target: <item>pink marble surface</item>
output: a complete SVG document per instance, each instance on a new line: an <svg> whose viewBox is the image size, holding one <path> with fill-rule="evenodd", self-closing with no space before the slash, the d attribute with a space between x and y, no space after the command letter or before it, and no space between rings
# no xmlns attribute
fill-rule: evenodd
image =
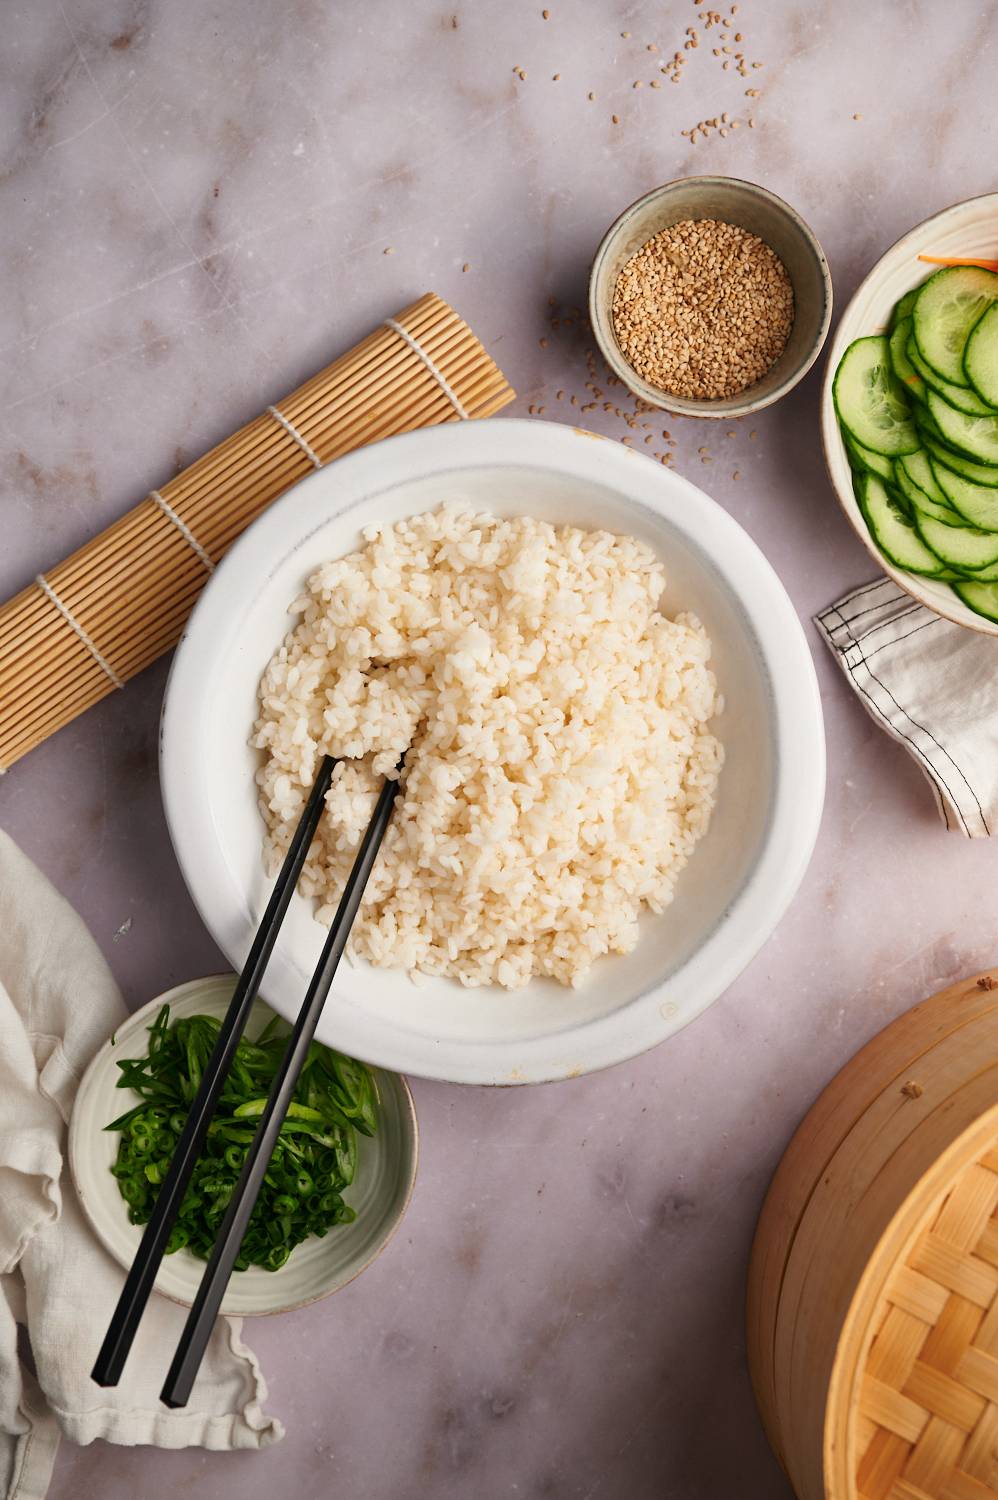
<svg viewBox="0 0 998 1500"><path fill-rule="evenodd" d="M547 326L548 302L581 303L592 248L620 208L657 182L701 169L755 178L794 202L826 246L840 309L872 259L908 226L951 201L993 188L994 7L744 0L734 21L757 68L747 81L723 67L694 5L633 0L550 0L550 21L532 0L331 5L318 0L27 0L4 7L0 236L1 588L5 596L408 299L431 287L457 303L530 403L565 421L586 396L583 335ZM563 1085L498 1093L416 1082L423 1137L422 1177L404 1230L378 1264L335 1299L251 1329L289 1436L263 1455L63 1448L51 1495L233 1498L541 1496L580 1500L765 1500L789 1494L757 1425L745 1370L742 1307L746 1255L763 1191L792 1128L830 1074L883 1023L939 985L995 960L995 851L943 832L920 774L850 698L808 623L828 715L829 787L822 833L805 885L777 934L724 998L676 1039L633 1063ZM163 663L21 762L0 786L1 822L86 917L133 1005L220 962L181 885L159 807L155 747ZM676 467L711 491L761 543L804 619L872 570L825 481L817 434L819 369L783 404L735 430L671 420ZM741 126L692 149L679 132L725 111ZM657 70L693 24L701 34L678 85ZM592 427L622 437L628 429L602 409L585 415Z"/></svg>

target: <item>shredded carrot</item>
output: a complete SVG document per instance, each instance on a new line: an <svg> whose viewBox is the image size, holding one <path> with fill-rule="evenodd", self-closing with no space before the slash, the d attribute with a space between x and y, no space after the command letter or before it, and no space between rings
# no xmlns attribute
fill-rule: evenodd
<svg viewBox="0 0 998 1500"><path fill-rule="evenodd" d="M990 259L974 257L943 257L921 254L917 258L924 262L944 266L970 265L998 272L998 259Z"/></svg>

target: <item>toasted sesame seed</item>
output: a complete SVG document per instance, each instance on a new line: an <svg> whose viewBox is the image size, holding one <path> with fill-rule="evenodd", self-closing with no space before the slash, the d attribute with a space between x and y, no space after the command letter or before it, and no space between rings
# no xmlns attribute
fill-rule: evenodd
<svg viewBox="0 0 998 1500"><path fill-rule="evenodd" d="M651 53L657 53L659 49L656 44L654 42L646 44L646 50Z"/></svg>
<svg viewBox="0 0 998 1500"><path fill-rule="evenodd" d="M749 434L750 440L756 440L758 435L756 430L752 430Z"/></svg>
<svg viewBox="0 0 998 1500"><path fill-rule="evenodd" d="M588 100L593 102L596 98L596 94L593 92L588 92Z"/></svg>
<svg viewBox="0 0 998 1500"><path fill-rule="evenodd" d="M387 256L395 253L395 248L390 246L383 249L383 255Z"/></svg>
<svg viewBox="0 0 998 1500"><path fill-rule="evenodd" d="M655 79L650 81L650 87L654 89L661 89L661 80Z"/></svg>
<svg viewBox="0 0 998 1500"><path fill-rule="evenodd" d="M635 89L639 89L642 85L642 80L634 80L632 87Z"/></svg>
<svg viewBox="0 0 998 1500"><path fill-rule="evenodd" d="M556 399L560 401L564 398L565 390L558 390L556 393Z"/></svg>
<svg viewBox="0 0 998 1500"><path fill-rule="evenodd" d="M462 266L462 273L468 273L471 268L470 263L464 263Z"/></svg>
<svg viewBox="0 0 998 1500"><path fill-rule="evenodd" d="M736 226L715 220L686 220L656 234L625 264L615 284L612 307L613 324L620 348L634 370L658 389L692 399L716 399L736 394L758 380L773 364L785 346L793 316L793 292L785 267L766 242ZM702 122L698 128L705 136L709 122Z"/></svg>
<svg viewBox="0 0 998 1500"><path fill-rule="evenodd" d="M539 346L542 348L548 348L548 340L542 336L539 340Z"/></svg>
<svg viewBox="0 0 998 1500"><path fill-rule="evenodd" d="M559 81L561 77L560 73L555 73L557 74L552 75L552 81Z"/></svg>
<svg viewBox="0 0 998 1500"><path fill-rule="evenodd" d="M854 121L858 121L862 120L862 115L859 113L855 113L852 117Z"/></svg>
<svg viewBox="0 0 998 1500"><path fill-rule="evenodd" d="M542 12L542 19L546 21L550 19L550 10L544 9Z"/></svg>
<svg viewBox="0 0 998 1500"><path fill-rule="evenodd" d="M754 88L750 88L745 91L745 96L751 98L755 98L760 96L760 90Z"/></svg>
<svg viewBox="0 0 998 1500"><path fill-rule="evenodd" d="M732 475L733 480L737 481L741 478L740 471L735 470Z"/></svg>
<svg viewBox="0 0 998 1500"><path fill-rule="evenodd" d="M612 122L615 125L619 125L620 120L618 115L615 114L611 116Z"/></svg>
<svg viewBox="0 0 998 1500"><path fill-rule="evenodd" d="M622 38L627 39L631 38L631 31L622 31L620 34Z"/></svg>
<svg viewBox="0 0 998 1500"><path fill-rule="evenodd" d="M750 117L747 122L749 128L755 129L755 119Z"/></svg>

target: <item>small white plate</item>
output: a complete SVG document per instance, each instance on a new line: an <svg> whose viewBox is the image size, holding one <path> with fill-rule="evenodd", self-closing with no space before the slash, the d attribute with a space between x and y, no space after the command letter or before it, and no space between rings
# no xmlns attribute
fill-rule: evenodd
<svg viewBox="0 0 998 1500"><path fill-rule="evenodd" d="M843 313L827 356L821 406L821 429L827 469L840 503L856 532L881 569L914 598L944 618L984 634L998 635L998 625L969 609L945 582L919 577L895 568L879 551L870 534L855 497L850 466L835 413L832 391L835 372L846 347L857 338L885 331L890 312L899 298L938 268L918 260L919 254L998 257L998 194L990 194L956 204L916 226L892 246L867 275Z"/></svg>
<svg viewBox="0 0 998 1500"><path fill-rule="evenodd" d="M343 1196L358 1213L355 1221L303 1242L276 1273L253 1267L232 1275L220 1312L235 1316L262 1315L286 1311L312 1303L346 1285L375 1259L394 1234L410 1201L417 1169L418 1131L412 1098L404 1078L377 1070L373 1072L380 1104L378 1129L373 1137L360 1136L356 1180ZM119 1136L103 1127L140 1100L131 1090L118 1088L118 1059L143 1057L147 1049L147 1028L165 1002L174 1018L198 1014L223 1015L235 985L234 975L224 974L188 982L156 998L129 1017L95 1056L80 1083L69 1128L69 1164L80 1201L97 1237L120 1264L129 1268L141 1239L142 1227L131 1224L111 1168L117 1155ZM183 1249L164 1258L154 1286L158 1292L188 1307L192 1304L206 1264ZM255 1037L269 1013L258 1001L246 1031Z"/></svg>
<svg viewBox="0 0 998 1500"><path fill-rule="evenodd" d="M501 419L463 422L407 434L357 451L312 475L268 509L239 539L215 571L189 620L169 678L162 720L161 782L170 832L184 877L206 925L235 968L242 965L271 888L262 861L263 828L254 779L260 756L249 748L261 672L293 622L287 611L315 567L362 545L361 529L460 501L491 512L629 533L649 543L666 565L666 612L694 610L711 634L714 666L727 707L715 726L727 754L712 823L678 882L676 899L662 915L642 919L642 937L632 954L603 958L577 990L536 978L522 990L470 989L440 977L415 987L403 972L341 965L319 1026L318 1037L349 1055L396 1071L459 1082L510 1084L567 1078L632 1057L668 1037L702 1012L739 974L777 924L804 874L816 836L823 801L825 756L820 700L812 662L799 620L774 570L746 532L702 490L636 451L579 429L547 422ZM308 899L293 898L263 982L261 995L288 1017L300 1003L325 938Z"/></svg>

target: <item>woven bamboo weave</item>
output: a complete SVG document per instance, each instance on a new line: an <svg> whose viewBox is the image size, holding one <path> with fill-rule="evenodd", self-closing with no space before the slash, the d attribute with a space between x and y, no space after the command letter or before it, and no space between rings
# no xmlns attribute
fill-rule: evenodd
<svg viewBox="0 0 998 1500"><path fill-rule="evenodd" d="M893 1271L875 1315L876 1331L866 1363L854 1425L857 1489L860 1500L988 1500L998 1492L998 1150L992 1150L962 1172L903 1261Z"/></svg>
<svg viewBox="0 0 998 1500"><path fill-rule="evenodd" d="M211 571L239 535L267 506L317 467L374 440L440 423L494 414L514 398L514 392L474 334L447 303L429 293L370 334L363 341L149 496L68 558L50 568L0 608L0 771L156 660L178 641L186 620Z"/></svg>

